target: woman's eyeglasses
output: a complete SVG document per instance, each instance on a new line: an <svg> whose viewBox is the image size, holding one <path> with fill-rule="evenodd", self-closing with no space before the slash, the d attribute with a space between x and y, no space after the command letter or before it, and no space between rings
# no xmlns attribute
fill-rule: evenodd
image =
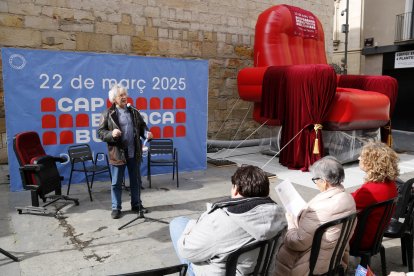
<svg viewBox="0 0 414 276"><path fill-rule="evenodd" d="M322 179L319 177L313 177L312 180L314 183L315 185L316 183L316 181Z"/></svg>

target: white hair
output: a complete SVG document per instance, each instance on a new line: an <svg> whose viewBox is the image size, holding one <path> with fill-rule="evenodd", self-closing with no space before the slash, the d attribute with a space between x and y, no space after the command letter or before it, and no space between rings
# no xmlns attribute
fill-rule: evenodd
<svg viewBox="0 0 414 276"><path fill-rule="evenodd" d="M115 101L116 96L120 93L124 91L128 97L128 93L127 89L120 84L114 84L110 90L109 89L108 95L109 101L112 103L116 102Z"/></svg>
<svg viewBox="0 0 414 276"><path fill-rule="evenodd" d="M325 156L314 163L309 169L309 170L314 177L321 178L329 182L333 186L339 186L344 180L345 176L343 167L341 163L337 159L332 156Z"/></svg>

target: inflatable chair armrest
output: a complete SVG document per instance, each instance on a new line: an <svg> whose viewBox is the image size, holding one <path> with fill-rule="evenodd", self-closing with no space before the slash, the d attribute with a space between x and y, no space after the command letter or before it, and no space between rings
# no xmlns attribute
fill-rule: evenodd
<svg viewBox="0 0 414 276"><path fill-rule="evenodd" d="M244 101L260 102L261 98L262 90L262 84L264 75L268 67L248 67L250 68L245 68L239 71L237 79L239 95L241 99L246 100Z"/></svg>
<svg viewBox="0 0 414 276"><path fill-rule="evenodd" d="M390 114L392 114L394 109L397 98L398 92L398 83L396 79L392 77L388 76L374 76L352 75L340 75L338 82L338 87L349 88L353 88L362 90L371 91L377 92L386 95L390 100Z"/></svg>

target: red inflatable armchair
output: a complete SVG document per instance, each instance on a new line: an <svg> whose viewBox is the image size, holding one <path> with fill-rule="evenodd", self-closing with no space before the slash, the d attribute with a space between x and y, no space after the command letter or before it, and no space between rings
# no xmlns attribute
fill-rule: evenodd
<svg viewBox="0 0 414 276"><path fill-rule="evenodd" d="M321 23L311 12L295 7L287 5L280 5L269 8L260 14L256 26L254 50L254 67L242 69L238 75L238 89L240 97L244 100L254 102L253 118L258 122L270 125L282 125L280 147L287 146L280 153L279 163L290 168L306 170L315 161L323 156L323 144L321 130L344 131L351 130L374 129L386 126L389 122L395 104L397 93L397 81L389 76L355 76L345 75L337 76L332 67L327 64L323 29Z"/></svg>

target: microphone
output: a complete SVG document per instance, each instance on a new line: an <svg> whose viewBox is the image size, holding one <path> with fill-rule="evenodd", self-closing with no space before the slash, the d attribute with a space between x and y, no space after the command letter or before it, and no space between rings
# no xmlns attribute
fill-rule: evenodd
<svg viewBox="0 0 414 276"><path fill-rule="evenodd" d="M127 108L130 108L135 110L139 112L141 111L139 110L133 106L129 103L127 103Z"/></svg>

